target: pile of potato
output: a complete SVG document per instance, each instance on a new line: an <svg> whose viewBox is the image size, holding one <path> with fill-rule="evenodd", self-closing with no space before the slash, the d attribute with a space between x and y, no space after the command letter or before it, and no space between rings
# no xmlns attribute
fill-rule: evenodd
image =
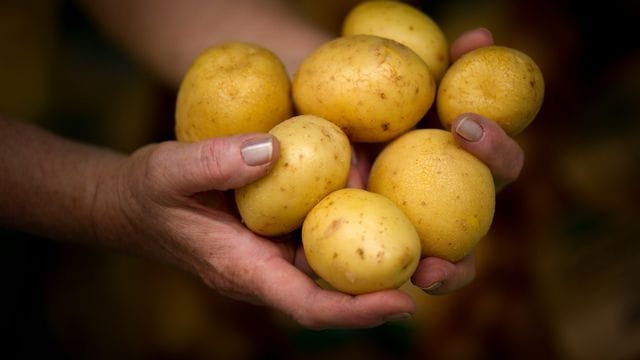
<svg viewBox="0 0 640 360"><path fill-rule="evenodd" d="M471 51L450 66L448 43L439 26L425 14L407 4L394 1L367 1L356 6L344 20L342 35L322 45L304 60L291 82L281 61L270 51L254 44L234 42L210 48L198 56L184 78L178 94L176 108L176 134L179 141L192 142L209 138L249 132L269 132L279 139L280 157L268 176L235 191L236 204L243 221L249 229L263 236L278 236L302 229L302 241L306 257L313 270L335 289L352 294L366 293L401 286L410 278L422 256L436 256L455 262L467 255L490 228L495 206L495 188L490 170L483 163L459 147L449 131L441 129L416 129L416 125L435 104L443 127L447 130L454 118L463 113L475 112L495 120L511 135L521 131L534 119L542 103L544 88L541 72L531 58L516 49L494 46ZM353 142L378 143L385 146L373 163L366 190L346 188L351 162L351 146Z"/></svg>

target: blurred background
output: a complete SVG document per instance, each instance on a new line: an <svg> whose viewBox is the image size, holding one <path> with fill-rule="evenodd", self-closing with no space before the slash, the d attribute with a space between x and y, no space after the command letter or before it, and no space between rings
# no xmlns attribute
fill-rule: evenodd
<svg viewBox="0 0 640 360"><path fill-rule="evenodd" d="M527 130L516 138L525 150L526 161L521 177L498 195L494 226L478 248L477 280L452 295L433 297L407 286L420 306L414 319L365 330L307 331L273 310L229 300L208 289L196 279L166 266L103 249L62 243L4 230L0 231L2 357L81 359L422 359L483 359L506 358L531 359L640 359L640 143L640 54L635 26L640 21L639 2L613 0L588 4L580 1L522 0L446 1L410 1L439 23L451 41L465 30L483 25L492 31L497 44L514 47L530 55L542 69L546 84L546 98L538 117ZM64 136L129 152L150 142L172 139L175 89L167 88L108 41L74 2L66 0L0 1L0 113L41 125ZM306 0L298 2L311 19L337 32L344 15L358 1L350 0L317 2Z"/></svg>

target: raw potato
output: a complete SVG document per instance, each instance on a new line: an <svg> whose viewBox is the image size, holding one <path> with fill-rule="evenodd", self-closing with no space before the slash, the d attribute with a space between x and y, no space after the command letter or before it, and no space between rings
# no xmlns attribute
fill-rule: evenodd
<svg viewBox="0 0 640 360"><path fill-rule="evenodd" d="M342 35L366 34L375 35L397 41L407 46L419 55L428 65L435 80L441 79L449 64L449 47L447 39L439 26L427 15L411 5L396 1L365 1L353 8L343 22Z"/></svg>
<svg viewBox="0 0 640 360"><path fill-rule="evenodd" d="M369 190L386 196L399 206L407 215L418 231L422 244L422 252L424 256L436 256L452 262L458 261L470 252L489 229L493 218L495 203L495 191L492 176L486 165L457 145L450 132L438 129L422 129L409 132L390 143L379 155L372 166L368 186Z"/></svg>
<svg viewBox="0 0 640 360"><path fill-rule="evenodd" d="M193 142L213 137L219 137L251 132L266 132L276 125L292 116L293 107L290 95L290 81L284 65L271 51L253 44L238 42L232 42L207 49L198 56L185 74L177 96L175 119L175 130L178 141Z"/></svg>
<svg viewBox="0 0 640 360"><path fill-rule="evenodd" d="M287 120L274 127L270 132L280 141L280 157L270 173L257 181L236 190L235 197L240 214L247 227L255 232L264 236L276 236L289 233L300 227L307 213L326 195L346 185L351 162L351 148L347 137L336 125L324 119L310 115L300 115Z"/></svg>
<svg viewBox="0 0 640 360"><path fill-rule="evenodd" d="M321 46L304 60L294 78L292 91L295 105L299 113L317 115L335 123L355 142L381 142L389 140L409 130L424 116L433 103L435 94L435 84L427 66L412 50L397 42L371 35L354 35L335 39Z"/></svg>
<svg viewBox="0 0 640 360"><path fill-rule="evenodd" d="M302 238L305 255L312 269L325 281L337 290L352 294L360 294L401 287L412 276L419 262L421 252L418 234L406 215L392 202L383 196L359 189L342 189L330 194L311 210L303 224Z"/></svg>
<svg viewBox="0 0 640 360"><path fill-rule="evenodd" d="M495 121L510 135L514 135L525 129L536 116L542 104L544 95L544 82L542 74L539 68L529 56L515 49L498 46L490 46L474 50L464 55L453 64L445 74L439 86L437 98L437 111L443 126L448 129L456 117L462 113L471 112L485 116Z"/></svg>

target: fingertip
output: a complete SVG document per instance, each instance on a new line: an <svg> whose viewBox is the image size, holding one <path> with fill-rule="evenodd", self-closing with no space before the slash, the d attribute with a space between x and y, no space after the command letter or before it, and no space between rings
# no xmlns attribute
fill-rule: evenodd
<svg viewBox="0 0 640 360"><path fill-rule="evenodd" d="M270 134L258 134L243 141L240 148L242 158L245 164L249 166L258 166L268 164L274 162L274 158L277 159L279 152L279 144L276 138Z"/></svg>
<svg viewBox="0 0 640 360"><path fill-rule="evenodd" d="M450 56L453 62L455 61L463 55L468 52L478 48L493 45L494 41L492 32L486 28L482 27L477 28L466 31L459 36L450 46Z"/></svg>
<svg viewBox="0 0 640 360"><path fill-rule="evenodd" d="M463 114L454 120L451 127L454 135L457 135L459 139L468 142L476 142L481 140L484 135L484 129L482 125L483 121L479 121L478 116L471 114Z"/></svg>
<svg viewBox="0 0 640 360"><path fill-rule="evenodd" d="M441 287L447 278L448 271L447 266L449 264L440 259L432 257L428 257L421 260L411 280L414 285L420 288L427 293L432 294Z"/></svg>
<svg viewBox="0 0 640 360"><path fill-rule="evenodd" d="M425 292L431 295L444 295L460 289L472 282L475 277L475 253L472 252L460 261L454 263L435 257L428 257L422 260L412 279L413 284L421 289Z"/></svg>
<svg viewBox="0 0 640 360"><path fill-rule="evenodd" d="M517 142L506 133L497 123L478 114L472 113L466 113L460 115L452 122L451 129L453 135L460 146L471 153L488 166L496 181L496 184L501 186L515 180L519 175L524 163L524 152Z"/></svg>
<svg viewBox="0 0 640 360"><path fill-rule="evenodd" d="M187 190L191 193L213 190L221 191L238 188L265 176L276 163L280 152L279 143L273 135L266 133L250 133L232 136L212 138L188 145L184 150L187 161L181 162L183 169L182 173L193 175Z"/></svg>

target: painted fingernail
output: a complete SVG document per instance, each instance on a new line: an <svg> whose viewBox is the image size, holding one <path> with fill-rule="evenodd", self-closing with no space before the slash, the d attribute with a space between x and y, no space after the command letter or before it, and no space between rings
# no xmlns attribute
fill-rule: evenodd
<svg viewBox="0 0 640 360"><path fill-rule="evenodd" d="M390 322L396 321L400 321L407 320L412 318L412 315L409 313L398 313L400 314L395 314L387 317L386 316L385 321Z"/></svg>
<svg viewBox="0 0 640 360"><path fill-rule="evenodd" d="M266 137L262 138L258 138L249 140L244 143L241 148L241 154L244 161L247 165L252 166L262 165L271 161L273 153L273 139L270 137Z"/></svg>
<svg viewBox="0 0 640 360"><path fill-rule="evenodd" d="M463 117L458 123L455 130L457 134L458 134L465 139L469 141L474 142L480 140L483 134L483 128L479 124L469 117Z"/></svg>
<svg viewBox="0 0 640 360"><path fill-rule="evenodd" d="M425 288L423 288L423 291L427 292L431 292L436 290L440 288L442 286L442 282L436 282Z"/></svg>

